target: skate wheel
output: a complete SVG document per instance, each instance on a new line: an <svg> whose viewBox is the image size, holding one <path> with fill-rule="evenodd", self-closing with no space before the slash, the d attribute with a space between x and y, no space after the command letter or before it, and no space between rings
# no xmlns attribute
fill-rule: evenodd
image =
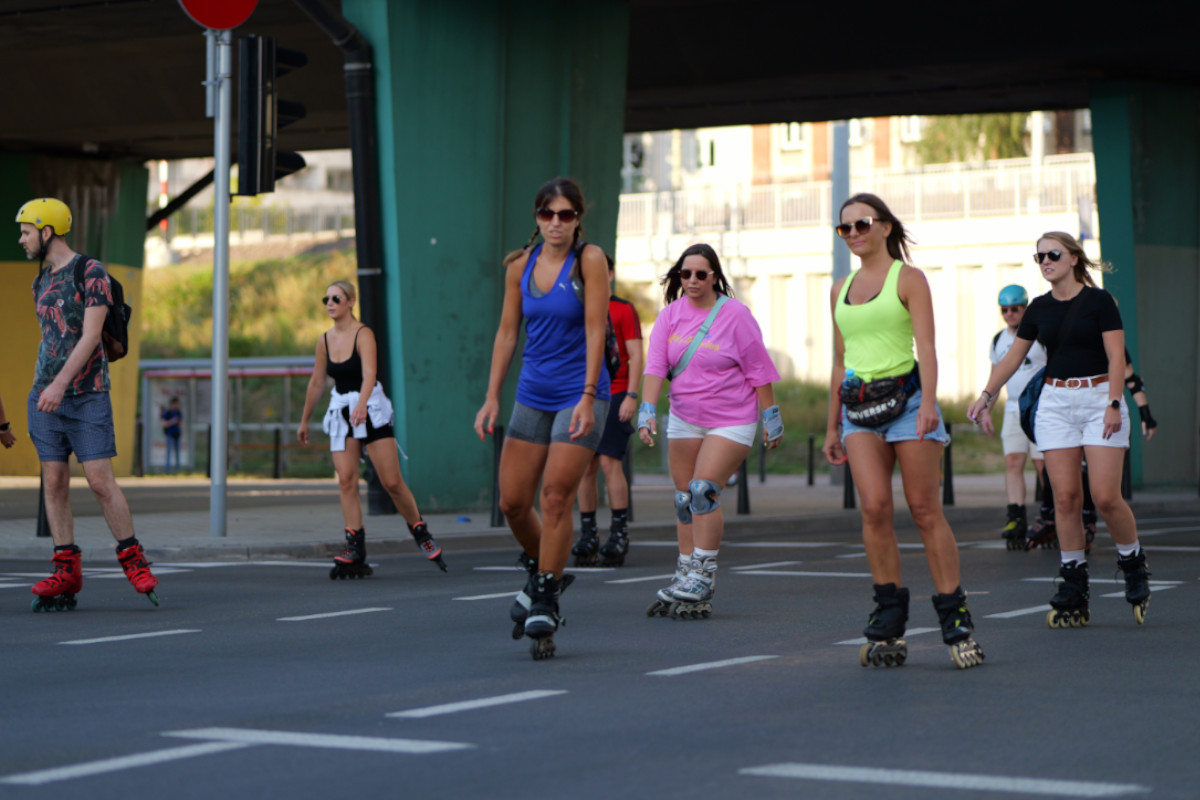
<svg viewBox="0 0 1200 800"><path fill-rule="evenodd" d="M42 598L35 598L32 602L31 606L31 610L36 613L43 610L42 602Z"/></svg>
<svg viewBox="0 0 1200 800"><path fill-rule="evenodd" d="M1046 619L1048 627L1054 629L1059 627L1059 616L1057 611L1053 610L1048 613Z"/></svg>
<svg viewBox="0 0 1200 800"><path fill-rule="evenodd" d="M152 590L146 593L147 598L152 602L154 606L159 606L159 601L155 592Z"/></svg>
<svg viewBox="0 0 1200 800"><path fill-rule="evenodd" d="M869 659L871 648L871 643L866 643L861 646L859 654L860 665L864 667L869 666Z"/></svg>
<svg viewBox="0 0 1200 800"><path fill-rule="evenodd" d="M902 652L895 655L894 662L895 666L901 666L905 663L906 659L906 653Z"/></svg>
<svg viewBox="0 0 1200 800"><path fill-rule="evenodd" d="M894 659L893 655L889 653L890 654L885 654L882 658L882 662L885 667L891 667L894 663Z"/></svg>
<svg viewBox="0 0 1200 800"><path fill-rule="evenodd" d="M440 555L434 559L435 562L438 566L443 572L447 572L448 570L447 566Z"/></svg>
<svg viewBox="0 0 1200 800"><path fill-rule="evenodd" d="M1136 622L1140 625L1144 623L1149 600L1147 599L1138 604L1133 606L1133 612Z"/></svg>
<svg viewBox="0 0 1200 800"><path fill-rule="evenodd" d="M649 617L653 617L662 613L666 607L661 601L656 600L648 606L646 610L646 615Z"/></svg>
<svg viewBox="0 0 1200 800"><path fill-rule="evenodd" d="M535 639L531 646L530 651L534 660L544 660L554 656L556 649L556 645L552 636Z"/></svg>
<svg viewBox="0 0 1200 800"><path fill-rule="evenodd" d="M338 575L338 568L335 566L330 569L329 576L331 580L335 580Z"/></svg>

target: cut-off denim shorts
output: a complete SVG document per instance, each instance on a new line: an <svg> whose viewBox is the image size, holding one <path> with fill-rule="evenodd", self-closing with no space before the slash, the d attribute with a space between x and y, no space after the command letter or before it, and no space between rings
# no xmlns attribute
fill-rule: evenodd
<svg viewBox="0 0 1200 800"><path fill-rule="evenodd" d="M842 436L843 445L849 435L859 433L874 434L888 443L894 443L918 440L916 429L916 423L922 395L922 391L919 389L909 396L904 412L898 417L885 425L872 428L855 425L846 418L844 406L841 412ZM924 436L924 440L935 441L945 445L950 442L950 437L946 430L940 407L938 405L938 428Z"/></svg>
<svg viewBox="0 0 1200 800"><path fill-rule="evenodd" d="M91 392L64 396L56 412L43 412L36 409L40 392L34 390L29 394L27 405L30 437L34 444L41 462L67 462L72 451L80 462L115 457L117 453L110 396L108 392Z"/></svg>

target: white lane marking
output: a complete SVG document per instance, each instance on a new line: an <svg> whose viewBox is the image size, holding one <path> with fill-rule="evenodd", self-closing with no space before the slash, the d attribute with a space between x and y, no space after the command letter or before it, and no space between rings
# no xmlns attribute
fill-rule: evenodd
<svg viewBox="0 0 1200 800"><path fill-rule="evenodd" d="M776 655L762 655L728 659L720 661L703 663L655 671L645 673L649 676L673 676L700 671L715 669L742 664L778 658Z"/></svg>
<svg viewBox="0 0 1200 800"><path fill-rule="evenodd" d="M204 739L251 744L266 744L363 751L424 754L473 748L473 744L428 740L401 739L278 731L214 727L179 731L165 732L161 735L182 738Z"/></svg>
<svg viewBox="0 0 1200 800"><path fill-rule="evenodd" d="M744 570L739 574L779 576L816 577L859 578L867 578L871 577L870 573L821 572L811 571Z"/></svg>
<svg viewBox="0 0 1200 800"><path fill-rule="evenodd" d="M1052 607L1048 604L1043 604L1038 606L1024 608L1011 611L991 614L985 616L984 619L1008 619L1031 614L1047 612Z"/></svg>
<svg viewBox="0 0 1200 800"><path fill-rule="evenodd" d="M1184 581L1154 580L1150 580L1149 585L1153 588L1166 588L1181 585ZM1124 585L1124 578L1100 578L1092 577L1089 582L1092 584L1103 584ZM1039 582L1046 583L1059 581L1061 579L1057 577L1025 577L1020 580L1027 582Z"/></svg>
<svg viewBox="0 0 1200 800"><path fill-rule="evenodd" d="M867 554L864 552L859 553L843 554L835 556L837 558L842 559L865 558Z"/></svg>
<svg viewBox="0 0 1200 800"><path fill-rule="evenodd" d="M501 598L515 598L518 593L514 591L507 591L507 592L470 596L453 597L452 600L466 601L485 600Z"/></svg>
<svg viewBox="0 0 1200 800"><path fill-rule="evenodd" d="M1175 585L1159 586L1155 586L1153 582L1151 582L1151 588L1156 592L1162 592L1177 588ZM1120 598L1124 599L1124 591L1119 591L1117 592L1102 594L1101 597L1110 598Z"/></svg>
<svg viewBox="0 0 1200 800"><path fill-rule="evenodd" d="M0 783L31 785L40 785L53 782L101 774L249 747L254 746L248 743L232 742L210 742L202 744L188 745L135 755L105 759L64 767L47 769L0 778Z"/></svg>
<svg viewBox="0 0 1200 800"><path fill-rule="evenodd" d="M515 565L511 567L491 566L481 566L473 567L474 571L482 571L489 572L487 571L510 572L516 571L525 572L524 568Z"/></svg>
<svg viewBox="0 0 1200 800"><path fill-rule="evenodd" d="M81 645L131 640L202 632L197 629L176 629L171 630L134 634L112 636L87 639L65 641L58 643L62 645Z"/></svg>
<svg viewBox="0 0 1200 800"><path fill-rule="evenodd" d="M26 583L21 584L0 584L0 589L13 588L28 588L30 584Z"/></svg>
<svg viewBox="0 0 1200 800"><path fill-rule="evenodd" d="M774 562L752 565L734 566L730 567L731 570L738 571L775 568L785 566L790 566L802 563L801 561L782 561L778 562Z"/></svg>
<svg viewBox="0 0 1200 800"><path fill-rule="evenodd" d="M1200 547L1194 546L1168 546L1156 545L1152 548L1154 553L1165 552L1196 552L1200 551Z"/></svg>
<svg viewBox="0 0 1200 800"><path fill-rule="evenodd" d="M289 617L277 618L277 621L302 621L331 618L368 613L389 611L394 609L387 607L371 607L367 608L341 611Z"/></svg>
<svg viewBox="0 0 1200 800"><path fill-rule="evenodd" d="M126 576L122 570L118 570L112 571L106 570L100 574L89 575L86 571L84 574L84 578L105 579L125 579ZM156 577L164 575L186 573L193 570L187 569L180 569L166 568L154 562L153 567L153 573Z"/></svg>
<svg viewBox="0 0 1200 800"><path fill-rule="evenodd" d="M803 548L807 549L833 547L846 547L845 543L825 542L734 542L726 541L722 543L722 548ZM639 539L637 545L643 547L665 547L678 548L678 541L672 540L643 541Z"/></svg>
<svg viewBox="0 0 1200 800"><path fill-rule="evenodd" d="M565 694L567 690L532 690L523 692L509 694L474 700L457 702L397 712L387 713L387 717L408 718L424 718L470 710L527 701Z"/></svg>
<svg viewBox="0 0 1200 800"><path fill-rule="evenodd" d="M624 584L655 581L656 582L670 580L674 577L674 573L643 577L612 580L605 581L606 584Z"/></svg>
<svg viewBox="0 0 1200 800"><path fill-rule="evenodd" d="M897 785L956 790L974 790L1075 798L1099 798L1151 792L1151 787L1134 784L1028 778L925 771L832 766L816 764L782 763L738 770L739 774L770 777L888 785Z"/></svg>
<svg viewBox="0 0 1200 800"><path fill-rule="evenodd" d="M941 628L913 628L906 631L905 638L932 632L939 631ZM833 643L836 645L849 645L860 646L868 641L865 637L861 637L854 639L841 641Z"/></svg>

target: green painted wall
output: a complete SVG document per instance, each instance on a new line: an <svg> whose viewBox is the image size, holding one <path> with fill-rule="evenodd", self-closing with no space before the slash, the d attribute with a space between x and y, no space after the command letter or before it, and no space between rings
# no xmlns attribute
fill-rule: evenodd
<svg viewBox="0 0 1200 800"><path fill-rule="evenodd" d="M1134 484L1178 484L1196 487L1200 464L1196 433L1200 425L1200 209L1200 90L1192 87L1138 83L1116 83L1093 86L1091 104L1103 258L1117 268L1104 282L1119 302L1130 352L1148 387L1147 395L1159 425L1159 434L1149 443L1134 442Z"/></svg>
<svg viewBox="0 0 1200 800"><path fill-rule="evenodd" d="M388 355L398 438L409 455L406 476L423 510L488 506L491 495L493 445L477 440L471 425L483 400L503 293L501 257L524 243L533 229L533 197L542 183L560 174L578 178L592 207L584 221L588 239L610 249L615 246L623 125L628 15L626 2L558 3L475 0L343 0L343 12L372 43L377 74L379 135L382 182ZM507 421L519 362L510 370L502 421Z"/></svg>

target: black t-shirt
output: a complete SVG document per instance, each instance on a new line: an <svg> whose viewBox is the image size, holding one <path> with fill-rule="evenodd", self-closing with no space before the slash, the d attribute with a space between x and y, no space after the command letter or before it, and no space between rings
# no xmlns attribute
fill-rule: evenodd
<svg viewBox="0 0 1200 800"><path fill-rule="evenodd" d="M1047 377L1063 379L1108 374L1108 359L1101 336L1104 332L1123 329L1120 313L1112 296L1103 289L1086 286L1070 301L1059 301L1049 293L1037 297L1029 305L1016 334L1022 339L1039 341L1046 348L1048 355ZM1060 340L1060 332L1072 303L1080 303L1064 340Z"/></svg>

